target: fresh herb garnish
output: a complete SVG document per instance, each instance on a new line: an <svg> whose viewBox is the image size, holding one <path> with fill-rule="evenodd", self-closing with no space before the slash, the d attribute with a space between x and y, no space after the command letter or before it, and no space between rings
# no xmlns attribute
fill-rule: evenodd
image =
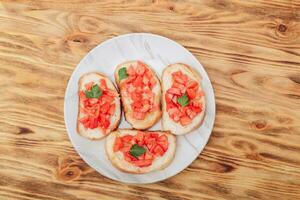
<svg viewBox="0 0 300 200"><path fill-rule="evenodd" d="M118 72L120 82L121 80L127 78L129 75L128 76L126 67L121 68Z"/></svg>
<svg viewBox="0 0 300 200"><path fill-rule="evenodd" d="M177 101L182 107L184 107L188 105L189 101L189 99L186 93L185 94L178 98Z"/></svg>
<svg viewBox="0 0 300 200"><path fill-rule="evenodd" d="M140 156L146 152L146 149L142 147L137 144L136 144L132 145L132 146L129 152L130 154L131 155L136 158Z"/></svg>
<svg viewBox="0 0 300 200"><path fill-rule="evenodd" d="M93 85L91 89L86 91L85 94L87 98L98 98L102 95L102 91L96 83L95 85Z"/></svg>

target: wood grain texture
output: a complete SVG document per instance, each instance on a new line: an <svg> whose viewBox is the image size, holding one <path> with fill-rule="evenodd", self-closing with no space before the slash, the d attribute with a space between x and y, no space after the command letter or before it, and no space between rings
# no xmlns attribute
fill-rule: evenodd
<svg viewBox="0 0 300 200"><path fill-rule="evenodd" d="M76 200L87 199L194 199L300 199L300 28L300 0L275 0L271 1L259 0L246 1L228 0L185 0L181 1L137 0L124 1L66 0L62 1L48 0L2 0L0 4L0 187L0 199L18 199L22 200L43 199L51 200L68 199ZM165 181L147 185L127 185L104 178L84 163L79 157L71 145L64 126L63 111L64 92L69 78L76 65L88 51L106 39L129 32L151 32L171 38L182 44L194 54L204 66L210 77L215 91L217 106L217 115L214 129L208 145L196 161L185 170L176 176Z"/></svg>

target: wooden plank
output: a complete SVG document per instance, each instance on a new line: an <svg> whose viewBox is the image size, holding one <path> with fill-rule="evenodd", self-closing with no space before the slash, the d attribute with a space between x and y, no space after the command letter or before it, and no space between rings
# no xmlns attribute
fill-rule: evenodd
<svg viewBox="0 0 300 200"><path fill-rule="evenodd" d="M49 199L53 200L64 199L228 199L300 199L300 193L300 8L300 0L250 1L225 0L147 1L101 1L85 0L67 1L43 0L39 1L27 0L3 0L0 4L0 173L0 199ZM81 160L70 143L64 126L63 111L64 92L69 78L76 65L88 51L106 39L129 32L149 32L159 34L175 40L191 51L205 67L212 81L216 96L217 108L216 122L211 139L203 152L196 161L185 170L174 177L156 184L142 185L127 185L104 178Z"/></svg>

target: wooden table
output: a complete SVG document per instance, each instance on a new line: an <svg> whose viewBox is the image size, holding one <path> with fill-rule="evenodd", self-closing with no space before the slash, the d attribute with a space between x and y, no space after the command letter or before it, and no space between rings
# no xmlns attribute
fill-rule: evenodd
<svg viewBox="0 0 300 200"><path fill-rule="evenodd" d="M23 200L40 199L58 200L63 199L81 200L106 199L179 199L226 199L230 200L253 199L300 199L300 0L248 1L227 0L161 1L139 1L53 0L2 0L0 4L0 169L0 200L19 199ZM209 142L200 156L186 169L174 177L159 183L146 185L129 185L110 180L100 175L81 160L69 141L64 124L63 113L64 92L70 75L77 64L89 50L105 40L121 34L133 32L148 32L162 35L177 41L191 51L205 67L212 81L216 96L217 112L215 126Z"/></svg>

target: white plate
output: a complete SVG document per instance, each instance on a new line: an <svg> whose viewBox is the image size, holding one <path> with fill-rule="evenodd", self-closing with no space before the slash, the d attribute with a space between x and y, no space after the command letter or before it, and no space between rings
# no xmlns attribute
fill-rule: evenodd
<svg viewBox="0 0 300 200"><path fill-rule="evenodd" d="M213 89L207 74L202 66L194 56L186 49L177 43L167 38L158 35L143 33L135 33L120 36L110 39L102 43L89 52L81 61L77 66L70 79L65 93L64 112L65 122L68 134L73 145L83 160L100 173L109 178L119 181L129 183L150 183L163 180L175 175L184 169L194 161L201 152L208 141L213 127L215 116L215 102ZM206 95L207 106L206 111L206 115L202 126L194 131L184 136L177 137L177 148L175 157L171 164L163 170L140 175L137 175L124 173L112 166L105 153L105 139L98 141L91 141L77 134L76 128L78 107L78 79L85 73L93 71L98 71L104 73L114 82L114 70L117 65L128 60L140 60L151 66L156 72L160 76L164 67L170 64L178 62L184 63L189 65L196 69L203 76L202 85ZM122 115L122 119L119 128L131 128ZM161 130L161 122L159 121L151 130Z"/></svg>

